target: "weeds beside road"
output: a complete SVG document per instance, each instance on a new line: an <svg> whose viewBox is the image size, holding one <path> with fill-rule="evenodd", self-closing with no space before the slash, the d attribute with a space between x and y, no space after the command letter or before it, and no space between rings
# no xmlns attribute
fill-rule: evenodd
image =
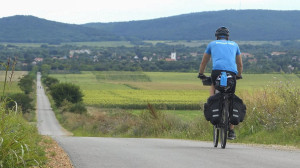
<svg viewBox="0 0 300 168"><path fill-rule="evenodd" d="M203 118L201 110L199 117L189 120L184 120L175 115L164 112L160 110L156 110L153 106L149 105L148 110L144 110L141 114L131 114L130 110L114 109L101 109L93 107L87 109L93 109L93 115L89 114L76 114L58 109L56 111L59 119L63 126L73 132L75 136L102 136L125 137L146 137L171 138L205 140L210 141L212 136L212 125ZM288 145L300 147L300 116L300 97L299 99L300 91L299 87L291 83L279 83L267 85L263 90L258 90L252 93L242 92L240 94L247 106L247 112L245 121L238 126L236 126L237 140L230 142Z"/></svg>
<svg viewBox="0 0 300 168"><path fill-rule="evenodd" d="M41 141L41 136L39 135L35 125L31 124L27 121L24 118L22 111L21 102L20 104L19 99L17 103L12 97L8 96L7 92L9 89L10 84L13 80L15 62L17 61L11 62L13 60L8 59L7 63L3 63L2 65L5 69L4 74L4 81L2 87L2 92L0 100L0 168L7 168L30 167L41 167L46 161L45 153L42 147L37 144ZM13 106L8 106L9 102L13 102ZM19 102L19 108L17 105ZM33 88L32 84L30 87Z"/></svg>

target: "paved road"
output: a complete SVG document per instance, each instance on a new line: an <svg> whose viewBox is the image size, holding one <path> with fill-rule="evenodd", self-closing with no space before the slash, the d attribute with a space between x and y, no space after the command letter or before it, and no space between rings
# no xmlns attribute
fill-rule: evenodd
<svg viewBox="0 0 300 168"><path fill-rule="evenodd" d="M66 132L62 130L54 116L53 112L49 107L49 103L44 93L43 89L38 87L38 121L39 131L41 134L53 136L57 142L61 145L68 154L73 163L76 168L199 168L220 167L227 168L300 168L300 150L282 150L233 144L228 144L225 149L216 148L212 147L212 143L195 141L181 140L157 139L129 138L109 138L87 137L75 137L67 136ZM37 85L40 86L39 75Z"/></svg>
<svg viewBox="0 0 300 168"><path fill-rule="evenodd" d="M37 78L37 108L38 126L38 130L40 134L45 135L59 136L60 135L69 135L69 133L62 128L59 124L53 112L48 98L45 94L44 88L42 87L41 82L41 77L40 73L38 73Z"/></svg>

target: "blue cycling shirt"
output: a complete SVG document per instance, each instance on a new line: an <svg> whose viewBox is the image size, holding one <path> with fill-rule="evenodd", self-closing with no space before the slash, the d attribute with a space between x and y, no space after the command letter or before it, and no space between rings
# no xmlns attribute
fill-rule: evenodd
<svg viewBox="0 0 300 168"><path fill-rule="evenodd" d="M237 74L238 73L237 69L236 60L236 56L241 54L240 51L239 47L234 41L222 40L216 40L211 42L210 42L205 51L205 53L210 54L212 59L213 69L214 70L222 70L229 71L233 72Z"/></svg>

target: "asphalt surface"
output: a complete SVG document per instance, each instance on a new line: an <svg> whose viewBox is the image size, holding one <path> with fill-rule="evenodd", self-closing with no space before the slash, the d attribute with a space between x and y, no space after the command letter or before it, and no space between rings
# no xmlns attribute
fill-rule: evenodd
<svg viewBox="0 0 300 168"><path fill-rule="evenodd" d="M251 146L228 143L226 149L214 148L211 142L205 142L184 140L129 138L110 138L88 137L78 137L66 136L69 134L60 127L50 107L49 102L40 83L40 75L38 75L37 87L38 117L38 127L40 134L52 136L62 147L68 154L75 168L203 168L217 167L228 168L300 168L300 150L290 150L278 148L255 147Z"/></svg>
<svg viewBox="0 0 300 168"><path fill-rule="evenodd" d="M41 77L40 73L38 73L37 78L37 110L38 126L38 130L41 135L61 136L66 135L70 135L70 133L69 133L62 128L56 118L53 111L52 110L48 97L45 94L44 88L42 87L41 82Z"/></svg>

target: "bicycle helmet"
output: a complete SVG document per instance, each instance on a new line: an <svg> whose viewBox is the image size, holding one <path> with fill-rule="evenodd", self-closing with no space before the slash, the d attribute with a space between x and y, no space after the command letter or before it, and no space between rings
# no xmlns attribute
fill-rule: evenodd
<svg viewBox="0 0 300 168"><path fill-rule="evenodd" d="M222 26L223 27L218 28L215 33L216 38L217 37L222 36L228 37L229 35L229 31L226 27Z"/></svg>

